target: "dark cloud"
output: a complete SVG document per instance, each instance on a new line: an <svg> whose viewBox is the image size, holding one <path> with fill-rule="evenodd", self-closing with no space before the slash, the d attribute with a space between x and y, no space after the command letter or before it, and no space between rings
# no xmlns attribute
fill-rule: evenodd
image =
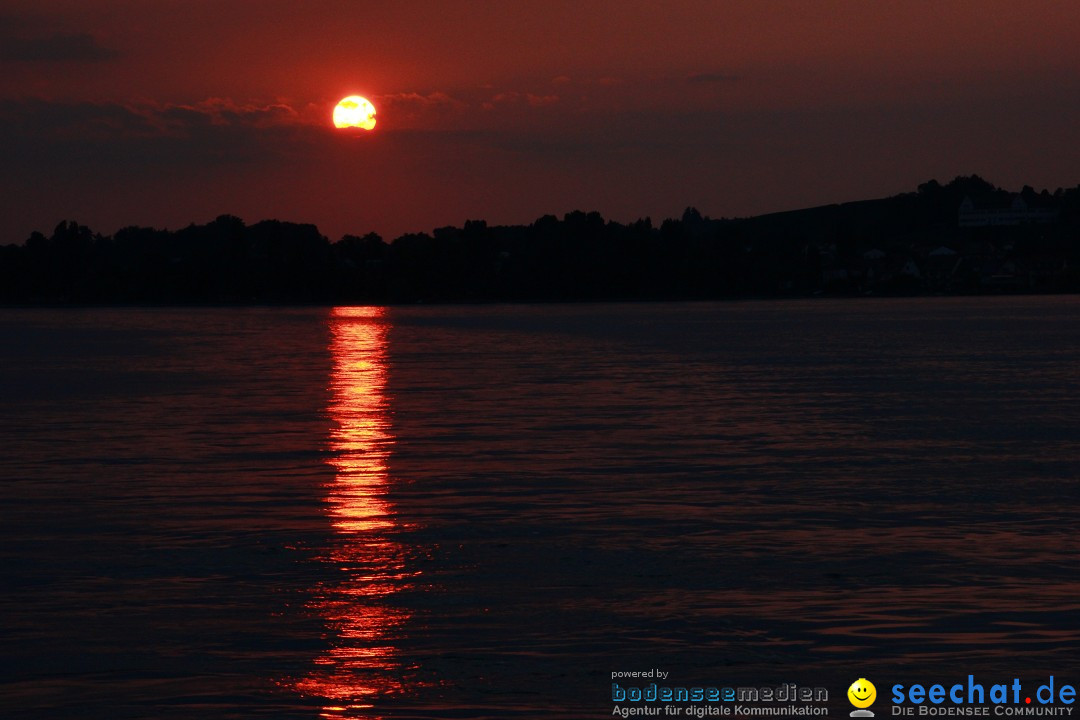
<svg viewBox="0 0 1080 720"><path fill-rule="evenodd" d="M560 96L553 94L545 94L541 95L527 92L507 91L495 95L489 100L482 104L483 108L489 110L499 105L510 104L524 104L535 108L554 104L559 102Z"/></svg>
<svg viewBox="0 0 1080 720"><path fill-rule="evenodd" d="M37 171L80 163L103 173L120 173L133 168L194 168L253 162L286 153L322 128L304 123L297 112L285 104L243 104L216 98L192 105L177 105L55 102L36 99L0 101L0 158Z"/></svg>
<svg viewBox="0 0 1080 720"><path fill-rule="evenodd" d="M465 104L444 92L435 92L425 95L415 92L406 93L388 94L374 96L379 103L380 107L388 106L401 107L458 107Z"/></svg>
<svg viewBox="0 0 1080 720"><path fill-rule="evenodd" d="M40 135L59 133L67 129L80 129L84 131L113 132L118 135L177 135L205 126L259 128L305 124L298 112L286 104L241 104L228 99L212 98L196 104L185 104L62 102L37 99L0 101L0 123L6 130L18 129Z"/></svg>
<svg viewBox="0 0 1080 720"><path fill-rule="evenodd" d="M21 35L0 31L0 61L10 63L92 63L112 60L121 56L118 51L101 45L93 36L87 33L67 33L59 32L47 34Z"/></svg>
<svg viewBox="0 0 1080 720"><path fill-rule="evenodd" d="M299 113L289 105L282 103L265 104L251 103L240 103L224 98L211 98L194 105L169 105L161 106L147 105L135 108L134 110L166 126L181 130L186 127L208 125L262 129L306 124Z"/></svg>
<svg viewBox="0 0 1080 720"><path fill-rule="evenodd" d="M396 128L406 128L441 127L450 124L456 124L468 109L468 102L440 91L427 94L412 92L376 95L372 97L377 110L377 121L385 126L390 125Z"/></svg>

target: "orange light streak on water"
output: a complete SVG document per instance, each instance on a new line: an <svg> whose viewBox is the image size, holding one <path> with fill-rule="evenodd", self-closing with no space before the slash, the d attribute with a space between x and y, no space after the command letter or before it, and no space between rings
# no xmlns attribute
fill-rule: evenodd
<svg viewBox="0 0 1080 720"><path fill-rule="evenodd" d="M330 315L332 368L329 415L334 424L328 443L335 475L326 492L326 511L335 532L334 542L322 559L340 570L341 581L317 588L314 609L325 619L332 647L316 660L316 668L297 685L303 695L326 698L322 713L323 718L369 717L379 697L401 693L404 689L399 651L394 642L405 633L409 612L393 605L389 596L408 587L410 578L417 574L408 568L402 546L391 537L397 526L394 507L386 498L388 487L388 460L394 441L386 392L386 353L388 326L383 308L335 308Z"/></svg>

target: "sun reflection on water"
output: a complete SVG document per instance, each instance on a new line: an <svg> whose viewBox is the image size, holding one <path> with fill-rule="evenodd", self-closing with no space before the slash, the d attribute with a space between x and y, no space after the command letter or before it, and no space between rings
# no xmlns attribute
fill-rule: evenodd
<svg viewBox="0 0 1080 720"><path fill-rule="evenodd" d="M327 487L326 507L335 535L322 559L340 571L341 579L316 589L315 609L326 621L332 647L316 660L316 668L297 685L304 695L325 698L322 717L339 718L369 713L376 699L404 691L402 660L396 642L404 633L410 612L394 605L390 596L408 587L415 572L409 570L403 546L392 537L398 527L393 506L386 498L388 486L388 458L394 441L386 392L386 350L388 325L382 308L335 308L330 315L332 368L329 413L334 425L328 440L335 480Z"/></svg>

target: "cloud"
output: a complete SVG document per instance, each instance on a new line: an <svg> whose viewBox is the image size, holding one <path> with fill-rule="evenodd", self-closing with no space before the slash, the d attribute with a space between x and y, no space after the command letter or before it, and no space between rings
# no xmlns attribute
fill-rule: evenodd
<svg viewBox="0 0 1080 720"><path fill-rule="evenodd" d="M552 105L560 101L560 97L554 94L540 95L526 92L509 91L496 94L481 105L484 110L491 110L500 105L519 105L524 104L534 108Z"/></svg>
<svg viewBox="0 0 1080 720"><path fill-rule="evenodd" d="M399 108L457 107L465 104L443 92L435 92L425 95L415 92L386 94L373 97L381 106Z"/></svg>
<svg viewBox="0 0 1080 720"><path fill-rule="evenodd" d="M300 116L292 107L281 103L265 104L251 103L245 104L222 98L210 98L195 104L164 104L149 102L118 103L64 102L39 99L0 101L0 123L7 129L20 128L25 132L46 135L67 129L77 128L122 134L149 135L173 135L208 126L262 128L302 124Z"/></svg>
<svg viewBox="0 0 1080 720"><path fill-rule="evenodd" d="M118 51L101 45L93 36L87 33L71 33L57 32L46 34L17 35L8 30L0 32L0 61L10 63L93 63L112 60L120 56Z"/></svg>
<svg viewBox="0 0 1080 720"><path fill-rule="evenodd" d="M70 139L91 139L104 136L121 134L138 136L155 133L155 127L146 116L121 105L105 103L74 103L32 99L0 101L0 129L4 138L0 147L7 151L17 148L24 141L51 139L60 142Z"/></svg>
<svg viewBox="0 0 1080 720"><path fill-rule="evenodd" d="M540 96L529 93L526 93L526 102L532 107L540 107L554 104L559 102L559 96L552 94Z"/></svg>
<svg viewBox="0 0 1080 720"><path fill-rule="evenodd" d="M192 168L251 162L300 152L313 142L312 135L327 129L307 122L290 106L283 104L240 103L219 97L192 104L58 102L38 99L0 101L0 157L34 171L74 165L92 166L99 172L122 172L124 168Z"/></svg>
<svg viewBox="0 0 1080 720"><path fill-rule="evenodd" d="M154 120L164 121L165 125L182 128L187 125L239 126L258 129L305 124L300 114L289 105L282 103L265 104L251 103L238 103L232 100L223 98L209 98L194 105L145 106L133 109Z"/></svg>
<svg viewBox="0 0 1080 720"><path fill-rule="evenodd" d="M467 103L444 92L437 92L425 94L414 92L378 95L372 98L377 109L377 118L394 127L402 128L442 127L457 121L468 107Z"/></svg>

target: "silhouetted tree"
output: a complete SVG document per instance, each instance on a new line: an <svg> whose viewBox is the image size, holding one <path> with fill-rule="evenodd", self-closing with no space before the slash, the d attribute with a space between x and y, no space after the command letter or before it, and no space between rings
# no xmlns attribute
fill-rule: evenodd
<svg viewBox="0 0 1080 720"><path fill-rule="evenodd" d="M176 231L128 226L107 238L72 220L59 223L49 236L34 231L23 245L0 247L0 300L9 303L153 302L374 302L692 298L849 292L913 293L926 289L923 280L901 268L942 266L930 256L935 247L950 246L961 261L949 276L936 271L934 286L964 292L995 291L985 280L997 266L1023 267L1024 290L1080 291L1080 207L1080 186L1051 192L1024 186L1019 195L1032 206L1058 210L1057 223L1022 226L958 228L957 209L966 196L977 202L1009 202L1013 196L976 175L957 177L944 185L931 179L916 191L885 198L733 220L712 220L693 207L657 226L647 217L625 225L606 221L599 213L574 210L560 218L548 214L525 226L490 226L482 219L399 237L388 244L378 234L346 235L332 245L314 225L268 220L248 226L238 217L223 214L205 225L193 224Z"/></svg>

